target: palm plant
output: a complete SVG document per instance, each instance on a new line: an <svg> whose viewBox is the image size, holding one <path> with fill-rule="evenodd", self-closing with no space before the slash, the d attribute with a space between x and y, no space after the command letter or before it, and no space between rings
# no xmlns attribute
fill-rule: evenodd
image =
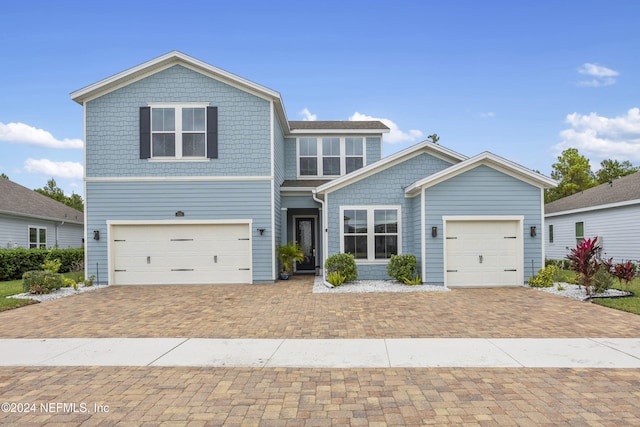
<svg viewBox="0 0 640 427"><path fill-rule="evenodd" d="M284 245L280 245L277 247L278 257L282 265L282 271L287 274L291 274L293 270L293 262L300 262L304 261L305 257L302 248L296 241L293 241Z"/></svg>

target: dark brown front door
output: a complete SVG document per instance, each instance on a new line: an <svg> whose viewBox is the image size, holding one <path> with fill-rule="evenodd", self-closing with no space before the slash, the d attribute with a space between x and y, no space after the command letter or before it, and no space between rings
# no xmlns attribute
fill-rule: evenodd
<svg viewBox="0 0 640 427"><path fill-rule="evenodd" d="M296 240L302 248L303 253L305 257L304 261L296 263L296 271L315 271L316 264L315 257L316 252L315 247L315 218L296 218L295 222L296 234Z"/></svg>

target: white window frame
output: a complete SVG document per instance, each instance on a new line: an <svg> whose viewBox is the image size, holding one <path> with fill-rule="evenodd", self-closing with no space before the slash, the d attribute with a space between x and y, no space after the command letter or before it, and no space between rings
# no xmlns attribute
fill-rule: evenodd
<svg viewBox="0 0 640 427"><path fill-rule="evenodd" d="M48 231L47 227L33 225L29 225L27 231L28 235L27 240L28 244L28 248L43 248L47 249ZM36 229L36 242L32 242L30 236L31 238L31 229ZM40 234L41 230L45 230L45 241L43 242L40 241ZM32 244L36 246L32 247Z"/></svg>
<svg viewBox="0 0 640 427"><path fill-rule="evenodd" d="M151 145L150 150L151 156L149 160L154 161L165 161L186 160L190 161L197 160L208 160L207 155L207 133L208 129L207 116L207 108L210 103L148 103L148 106L151 107L150 120ZM204 156L183 156L183 149L182 139L184 131L182 129L182 110L185 108L200 108L204 109L205 116L204 143ZM175 130L170 133L175 133L175 156L153 156L153 110L159 108L172 108L175 112Z"/></svg>
<svg viewBox="0 0 640 427"><path fill-rule="evenodd" d="M315 179L323 177L331 178L335 178L346 174L346 158L349 157L351 158L360 156L346 155L346 138L362 138L362 152L363 168L367 165L366 158L366 136L360 135L339 136L331 135L314 135L312 136L301 136L296 138L296 169L297 179L303 180L306 179ZM323 138L339 138L340 142L340 175L324 175L323 161L324 157L323 152ZM317 175L301 175L300 170L300 140L305 138L316 138L317 149L316 152ZM307 158L313 157L315 156L301 156Z"/></svg>
<svg viewBox="0 0 640 427"><path fill-rule="evenodd" d="M366 205L362 206L340 206L339 210L340 240L340 253L344 253L344 210L363 210L367 211L367 259L356 259L356 264L388 264L390 258L378 259L375 258L375 210L396 210L398 219L397 230L397 239L398 255L402 255L402 207L399 205Z"/></svg>

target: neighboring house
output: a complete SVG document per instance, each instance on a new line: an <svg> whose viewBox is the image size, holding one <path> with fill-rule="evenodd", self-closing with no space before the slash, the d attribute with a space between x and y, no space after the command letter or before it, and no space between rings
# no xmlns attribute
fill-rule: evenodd
<svg viewBox="0 0 640 427"><path fill-rule="evenodd" d="M602 249L602 257L612 258L617 262L629 260L640 261L640 171L555 201L545 205L545 219L548 229L545 245L546 257L550 259L564 259L580 240L598 237L598 243Z"/></svg>
<svg viewBox="0 0 640 427"><path fill-rule="evenodd" d="M83 213L41 194L6 179L0 178L0 248L14 248L18 247L27 248L79 248L83 246L84 229L83 224Z"/></svg>
<svg viewBox="0 0 640 427"><path fill-rule="evenodd" d="M87 233L87 273L107 278L111 284L172 284L271 283L279 277L276 246L296 239L303 247L306 261L296 264L296 273L316 273L332 253L351 252L356 257L360 279L388 279L385 269L391 254L415 254L424 283L452 286L519 286L543 265L543 189L556 185L551 179L487 152L469 158L427 141L382 159L382 135L390 130L379 121L289 121L279 93L178 52L172 52L74 92L70 97L84 107Z"/></svg>

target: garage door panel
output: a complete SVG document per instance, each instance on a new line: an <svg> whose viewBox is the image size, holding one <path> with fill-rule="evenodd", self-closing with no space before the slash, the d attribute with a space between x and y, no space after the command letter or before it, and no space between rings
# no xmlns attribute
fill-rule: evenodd
<svg viewBox="0 0 640 427"><path fill-rule="evenodd" d="M518 236L519 221L511 220L496 220L484 221L480 220L462 221L452 221L447 221L446 241L447 285L451 287L517 286L521 273L517 271L518 267L518 258L521 254L521 240Z"/></svg>
<svg viewBox="0 0 640 427"><path fill-rule="evenodd" d="M248 224L190 224L144 225L116 225L112 227L112 258L113 278L114 284L205 284L228 283L252 283L250 227Z"/></svg>

